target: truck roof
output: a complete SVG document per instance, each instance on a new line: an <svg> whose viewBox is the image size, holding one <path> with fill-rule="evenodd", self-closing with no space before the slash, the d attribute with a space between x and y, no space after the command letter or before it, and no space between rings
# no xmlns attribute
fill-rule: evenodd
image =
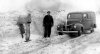
<svg viewBox="0 0 100 54"><path fill-rule="evenodd" d="M79 14L77 13L82 14L88 14L88 17L91 18L96 18L95 12L91 11L86 11L82 12L71 12L68 14Z"/></svg>
<svg viewBox="0 0 100 54"><path fill-rule="evenodd" d="M68 14L75 13L85 13L89 14L92 13L96 13L92 11L84 11L82 12L71 12Z"/></svg>

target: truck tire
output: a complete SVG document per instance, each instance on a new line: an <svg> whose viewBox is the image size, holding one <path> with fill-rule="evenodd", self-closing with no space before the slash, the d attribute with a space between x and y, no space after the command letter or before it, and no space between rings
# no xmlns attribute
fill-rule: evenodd
<svg viewBox="0 0 100 54"><path fill-rule="evenodd" d="M78 33L71 33L67 35L71 36L70 37L70 38L74 38L78 37Z"/></svg>
<svg viewBox="0 0 100 54"><path fill-rule="evenodd" d="M96 24L94 24L94 28L96 28Z"/></svg>
<svg viewBox="0 0 100 54"><path fill-rule="evenodd" d="M78 36L81 36L82 32L82 30L79 30L78 32Z"/></svg>
<svg viewBox="0 0 100 54"><path fill-rule="evenodd" d="M62 32L58 32L59 35L63 35L63 33Z"/></svg>
<svg viewBox="0 0 100 54"><path fill-rule="evenodd" d="M94 32L94 28L93 27L90 31L92 34Z"/></svg>

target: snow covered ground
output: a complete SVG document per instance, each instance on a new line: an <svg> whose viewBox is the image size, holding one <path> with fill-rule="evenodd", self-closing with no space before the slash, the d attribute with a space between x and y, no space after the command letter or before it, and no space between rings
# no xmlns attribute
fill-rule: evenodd
<svg viewBox="0 0 100 54"><path fill-rule="evenodd" d="M100 33L100 27L99 29L100 25L99 27L100 23L99 22L100 18L99 20L100 15L97 15L97 25L98 27L96 28L94 33L90 34L86 34L76 38L72 39L69 39L71 38L67 36L69 35L58 36L54 36L50 38L45 39L43 38L41 37L43 36L32 34L31 35L31 41L26 43L24 38L23 39L19 36L15 37L10 38L12 37L5 37L4 39L0 39L1 40L0 43L1 43L0 46L0 54L100 54L100 35L99 37Z"/></svg>
<svg viewBox="0 0 100 54"><path fill-rule="evenodd" d="M65 35L61 36L57 36L50 38L52 39L46 38L48 39L41 39L43 38L38 39L35 41L33 40L27 43L22 41L22 42L6 46L7 47L2 50L3 51L2 54L87 54L85 53L90 54L94 54L92 53L99 54L100 52L99 48L100 46L100 42L99 38L100 40L99 34L100 36L100 32L96 31L95 32L89 35L88 34L84 35L83 35L80 37L72 39L68 38L69 37Z"/></svg>
<svg viewBox="0 0 100 54"><path fill-rule="evenodd" d="M40 0L13 0L15 1L9 0L2 0L0 4L1 4L0 9L0 54L100 54L100 23L100 16L98 13L97 16L97 28L94 33L90 34L86 34L76 38L73 39L69 39L71 38L67 36L69 35L58 36L54 34L56 27L60 22L58 21L63 21L65 20L67 16L66 16L69 11L85 10L89 10L98 11L96 10L100 7L95 6L98 4L95 4L95 0L77 0L77 4L76 5L76 0L75 1L71 0ZM31 37L30 35L31 41L29 42L24 42L25 40L25 38L22 39L19 33L18 26L16 26L16 21L18 16L21 15L25 14L27 12L26 8L28 8L33 11L32 15L31 32ZM50 10L55 13L51 14L54 16L55 24L55 25L52 30L51 38L47 38L47 39L42 38L43 34L43 28L41 23L42 23L43 18L46 13L47 10L47 9ZM3 12L8 14L8 15L4 16L6 15L2 16L4 14L2 14ZM97 3L99 4L99 0L98 1ZM15 12L18 11L18 13ZM8 13L9 12L10 12L9 15ZM42 11L45 10L46 10L46 11ZM63 11L58 11L61 10ZM27 2L27 6L26 4ZM64 8L64 12L63 10ZM35 10L36 9L38 10ZM12 16L13 15L15 16Z"/></svg>
<svg viewBox="0 0 100 54"><path fill-rule="evenodd" d="M62 42L58 44L51 44L47 47L43 48L36 52L32 52L28 54L100 54L100 36L99 38L100 32L96 31L95 32L89 35L88 34L84 35L83 35L80 37L74 39L70 39L62 43Z"/></svg>

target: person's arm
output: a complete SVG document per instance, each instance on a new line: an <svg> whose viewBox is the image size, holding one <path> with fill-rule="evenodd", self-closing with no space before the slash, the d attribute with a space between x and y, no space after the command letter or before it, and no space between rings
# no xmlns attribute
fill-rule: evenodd
<svg viewBox="0 0 100 54"><path fill-rule="evenodd" d="M51 19L52 27L54 25L54 21L52 16L51 15L52 21Z"/></svg>
<svg viewBox="0 0 100 54"><path fill-rule="evenodd" d="M43 20L43 26L45 26L45 21L46 15Z"/></svg>

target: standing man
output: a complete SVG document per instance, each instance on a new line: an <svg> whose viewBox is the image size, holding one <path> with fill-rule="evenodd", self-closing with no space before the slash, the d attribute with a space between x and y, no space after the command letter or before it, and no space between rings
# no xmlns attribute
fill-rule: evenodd
<svg viewBox="0 0 100 54"><path fill-rule="evenodd" d="M46 16L45 16L43 20L44 32L44 38L49 37L50 37L51 31L51 29L54 23L53 21L53 17L50 15L50 11L48 11Z"/></svg>
<svg viewBox="0 0 100 54"><path fill-rule="evenodd" d="M31 14L29 12L26 18L25 17L26 23L25 22L26 30L26 38L25 36L26 41L25 42L31 41L30 40L30 30L31 18Z"/></svg>

